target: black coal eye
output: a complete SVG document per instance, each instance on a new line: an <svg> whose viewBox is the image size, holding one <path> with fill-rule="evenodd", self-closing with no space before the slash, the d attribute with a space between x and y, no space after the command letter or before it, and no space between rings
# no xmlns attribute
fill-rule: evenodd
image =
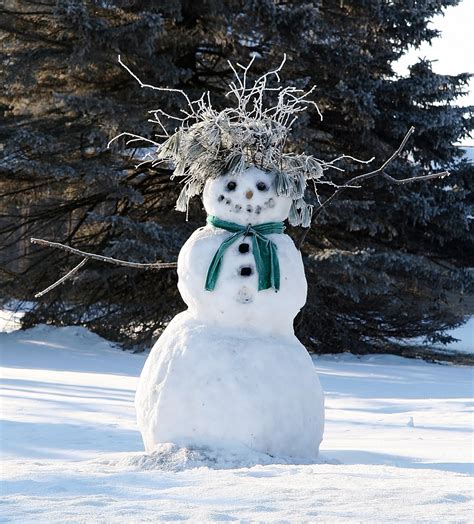
<svg viewBox="0 0 474 524"><path fill-rule="evenodd" d="M259 191L263 191L267 190L267 185L263 182L259 181L256 186Z"/></svg>
<svg viewBox="0 0 474 524"><path fill-rule="evenodd" d="M236 189L237 185L235 181L229 181L226 186L227 190L232 191Z"/></svg>

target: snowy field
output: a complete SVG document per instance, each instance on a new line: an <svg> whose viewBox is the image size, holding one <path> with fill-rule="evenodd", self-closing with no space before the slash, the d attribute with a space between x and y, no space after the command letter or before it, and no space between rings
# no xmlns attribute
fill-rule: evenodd
<svg viewBox="0 0 474 524"><path fill-rule="evenodd" d="M30 523L83 522L230 521L307 522L473 522L474 484L472 478L473 442L472 438L473 368L429 363L392 356L325 356L313 360L326 393L326 428L320 463L308 465L258 465L246 468L233 459L226 466L231 469L217 469L213 458L198 456L191 450L164 449L158 460L146 460L135 420L133 396L145 356L126 353L82 328L39 326L33 329L0 334L2 365L1 445L3 454L0 522ZM249 453L249 461L258 460Z"/></svg>

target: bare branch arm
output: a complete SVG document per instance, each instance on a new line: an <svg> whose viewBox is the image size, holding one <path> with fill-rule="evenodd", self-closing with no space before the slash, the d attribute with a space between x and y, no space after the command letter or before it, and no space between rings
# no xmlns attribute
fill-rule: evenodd
<svg viewBox="0 0 474 524"><path fill-rule="evenodd" d="M43 239L31 238L31 243L59 249L78 255L85 257L87 259L92 259L121 266L130 267L140 269L160 269L177 268L177 262L164 263L160 262L154 263L141 263L125 261L123 260L96 254L85 252L69 246L56 242L48 241Z"/></svg>
<svg viewBox="0 0 474 524"><path fill-rule="evenodd" d="M44 290L35 294L35 298L39 298L47 293L70 278L83 267L88 260L92 259L117 265L141 269L161 269L176 268L178 263L144 263L130 262L101 255L94 254L82 251L60 243L48 241L43 239L31 238L31 243L63 250L74 254L84 256L83 260L76 266L62 277Z"/></svg>
<svg viewBox="0 0 474 524"><path fill-rule="evenodd" d="M397 179L385 173L383 173L384 178L397 185L403 185L414 182L428 180L438 178L443 178L451 174L447 171L440 172L427 175L416 177L412 177L405 179Z"/></svg>
<svg viewBox="0 0 474 524"><path fill-rule="evenodd" d="M414 182L427 180L449 176L449 172L445 171L441 172L417 177L413 177L399 180L389 175L384 172L385 168L394 160L400 156L408 140L416 128L411 127L405 136L397 149L379 168L352 178L341 186L316 209L312 216L311 223L322 211L326 207L346 189L378 175L381 175L392 183L402 185ZM301 249L307 235L311 226L304 230L297 244L297 248Z"/></svg>
<svg viewBox="0 0 474 524"><path fill-rule="evenodd" d="M342 192L347 188L375 176L382 172L393 160L400 156L409 138L414 133L414 127L411 127L395 152L377 169L357 176L352 178L337 189L315 212L313 216L313 219L333 200Z"/></svg>

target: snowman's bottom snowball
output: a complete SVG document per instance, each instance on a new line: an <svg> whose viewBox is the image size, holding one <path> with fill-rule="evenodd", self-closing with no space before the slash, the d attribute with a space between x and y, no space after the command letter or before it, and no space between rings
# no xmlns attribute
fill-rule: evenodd
<svg viewBox="0 0 474 524"><path fill-rule="evenodd" d="M294 335L286 337L270 337L242 330L232 330L209 325L185 312L174 318L153 348L143 369L136 395L137 418L147 453L151 453L165 443L172 443L179 446L190 446L234 449L245 446L255 451L278 457L293 457L299 460L314 460L317 456L324 428L324 402L322 390L311 360L305 349Z"/></svg>
<svg viewBox="0 0 474 524"><path fill-rule="evenodd" d="M140 471L153 470L176 471L205 467L211 469L232 469L249 468L259 465L271 465L280 464L284 465L331 464L339 464L337 460L324 458L320 454L317 459L305 460L296 459L292 457L277 457L255 451L243 446L231 448L211 448L179 447L173 444L160 444L151 454L135 453L121 453L106 460L107 465L117 465L123 468L132 468ZM103 458L100 463L104 463Z"/></svg>

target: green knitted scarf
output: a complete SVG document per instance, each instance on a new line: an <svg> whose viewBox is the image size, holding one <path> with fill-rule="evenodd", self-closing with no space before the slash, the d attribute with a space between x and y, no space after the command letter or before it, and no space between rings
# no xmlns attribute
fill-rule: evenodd
<svg viewBox="0 0 474 524"><path fill-rule="evenodd" d="M206 279L205 289L209 291L214 290L222 263L223 257L226 251L235 241L241 237L252 236L252 249L256 265L258 276L258 291L273 288L278 292L280 285L280 271L276 244L265 236L273 233L280 234L284 232L284 226L283 222L272 222L255 225L250 225L244 226L234 223L225 221L213 216L208 216L206 222L218 228L234 233L225 240L224 240L214 256L209 267Z"/></svg>

